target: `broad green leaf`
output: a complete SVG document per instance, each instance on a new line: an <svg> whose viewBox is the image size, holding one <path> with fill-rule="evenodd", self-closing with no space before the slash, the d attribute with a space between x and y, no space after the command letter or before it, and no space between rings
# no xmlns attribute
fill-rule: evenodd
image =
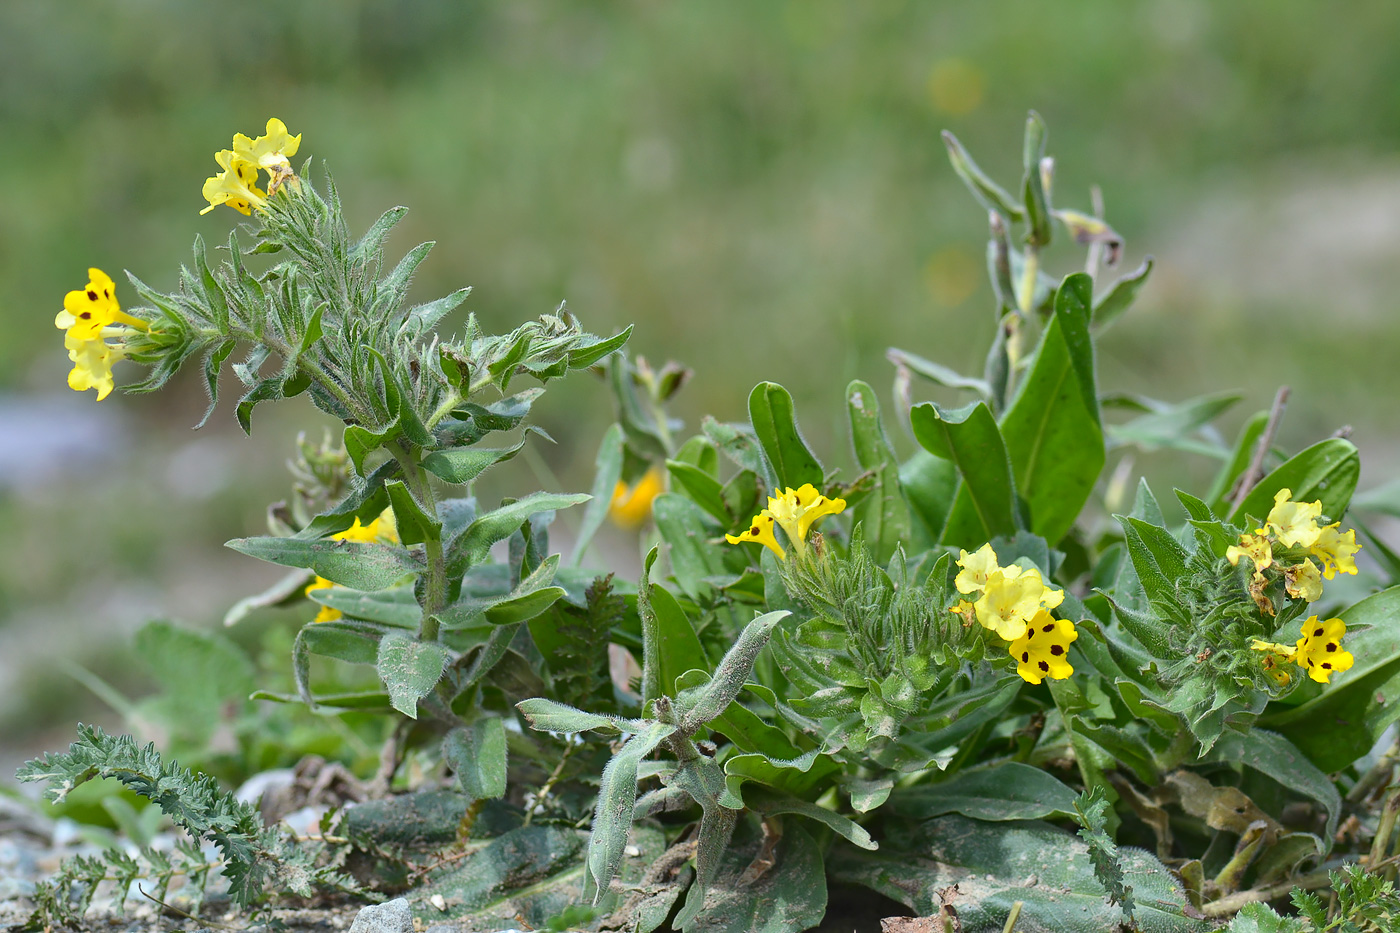
<svg viewBox="0 0 1400 933"><path fill-rule="evenodd" d="M402 547L376 543L364 543L330 539L314 540L268 536L236 539L226 542L225 546L244 554L281 565L307 568L332 582L362 590L380 590L388 587L406 574L422 572L423 564Z"/></svg>
<svg viewBox="0 0 1400 933"><path fill-rule="evenodd" d="M725 505L722 485L714 475L690 463L667 459L666 466L676 487L710 515L726 527L731 524L731 519Z"/></svg>
<svg viewBox="0 0 1400 933"><path fill-rule="evenodd" d="M575 733L592 730L615 732L641 732L647 727L646 723L615 716L585 712L555 701L542 698L532 698L517 703L516 707L534 730L550 732Z"/></svg>
<svg viewBox="0 0 1400 933"><path fill-rule="evenodd" d="M1329 438L1303 450L1261 479L1230 517L1232 524L1243 524L1246 515L1263 520L1273 507L1275 494L1282 488L1290 488L1292 501L1305 502L1321 500L1323 515L1338 521L1345 512L1358 481L1360 470L1359 450L1349 441L1341 438Z"/></svg>
<svg viewBox="0 0 1400 933"><path fill-rule="evenodd" d="M442 612L438 617L444 629L450 630L464 628L484 622L493 625L511 625L527 621L542 613L567 593L562 587L551 585L558 570L559 555L555 554L544 560L510 592L502 595L478 595L469 591Z"/></svg>
<svg viewBox="0 0 1400 933"><path fill-rule="evenodd" d="M925 547L938 543L942 535L958 488L958 474L955 466L951 461L939 458L925 450L918 450L902 464L899 471L900 483L909 504L914 530L921 532L919 540Z"/></svg>
<svg viewBox="0 0 1400 933"><path fill-rule="evenodd" d="M223 635L195 631L164 621L151 621L137 631L134 644L136 653L160 687L160 693L143 701L141 706L148 713L155 712L162 725L173 733L173 738L197 747L207 742L226 713L238 710L255 686L255 671L246 654Z"/></svg>
<svg viewBox="0 0 1400 933"><path fill-rule="evenodd" d="M798 430L791 395L780 385L769 382L761 382L751 391L748 403L751 422L756 436L774 473L779 487L798 488L807 483L820 487L824 479L824 473L820 463L807 447Z"/></svg>
<svg viewBox="0 0 1400 933"><path fill-rule="evenodd" d="M508 537L524 523L537 514L569 507L590 500L588 494L558 494L539 492L479 516L449 545L447 557L449 573L460 574L470 567L482 563L495 543Z"/></svg>
<svg viewBox="0 0 1400 933"><path fill-rule="evenodd" d="M1330 684L1316 697L1296 707L1269 712L1260 723L1279 732L1301 750L1319 768L1329 773L1343 769L1370 750L1387 727L1400 718L1400 587L1392 587L1362 600L1339 614L1349 629L1342 645L1355 657L1353 668L1333 676ZM1349 631L1361 625L1362 631Z"/></svg>
<svg viewBox="0 0 1400 933"><path fill-rule="evenodd" d="M1041 822L989 823L949 814L920 824L897 824L879 854L850 849L834 850L827 865L830 876L841 882L863 885L907 905L920 916L935 915L941 906L940 892L958 884L956 907L964 930L1001 931L1015 901L1023 904L1016 929L1054 931L1058 933L1101 933L1119 928L1122 911L1108 902L1104 888L1094 875L1085 843L1065 831ZM1211 925L1185 916L1187 901L1179 883L1157 859L1141 849L1120 848L1120 859L1134 889L1135 918L1141 933L1205 933Z"/></svg>
<svg viewBox="0 0 1400 933"><path fill-rule="evenodd" d="M400 542L405 545L420 544L430 540L437 541L441 539L442 524L429 517L402 481L395 480L385 484L385 489L393 509L396 529Z"/></svg>
<svg viewBox="0 0 1400 933"><path fill-rule="evenodd" d="M656 665L661 693L674 697L676 693L675 684L680 676L690 670L710 671L711 667L694 627L675 597L661 585L653 583L649 585L649 605L654 617L658 636Z"/></svg>
<svg viewBox="0 0 1400 933"><path fill-rule="evenodd" d="M1144 450L1175 449L1201 453L1212 456L1223 456L1227 453L1216 443L1207 443L1191 436L1237 403L1243 396L1238 393L1216 393L1173 405L1161 405L1149 413L1123 424L1110 426L1106 429L1110 440L1115 444L1132 444Z"/></svg>
<svg viewBox="0 0 1400 933"><path fill-rule="evenodd" d="M663 493L653 500L652 507L654 520L663 538L670 546L669 556L676 581L687 596L698 599L712 589L704 578L726 574L726 557L740 554L739 550L723 542L723 530L693 501L676 493Z"/></svg>
<svg viewBox="0 0 1400 933"><path fill-rule="evenodd" d="M688 919L682 928L685 933L793 933L816 928L821 922L827 907L827 890L821 847L798 821L787 820L783 822L782 837L769 855L773 865L755 878L752 866L762 851L762 841L756 838L725 848L716 876L707 886L703 911Z"/></svg>
<svg viewBox="0 0 1400 933"><path fill-rule="evenodd" d="M1145 283L1152 270L1154 260L1148 256L1137 269L1118 279L1108 291L1094 303L1092 322L1095 327L1101 329L1108 326L1131 306L1141 288Z"/></svg>
<svg viewBox="0 0 1400 933"><path fill-rule="evenodd" d="M1004 762L993 766L962 771L949 780L929 785L919 785L898 791L891 796L889 805L898 817L919 820L955 813L981 820L997 821L1073 817L1076 793L1044 770L1016 762Z"/></svg>
<svg viewBox="0 0 1400 933"><path fill-rule="evenodd" d="M507 749L504 721L497 716L487 716L467 725L453 728L442 741L442 757L456 774L459 785L464 793L473 800L495 799L503 796L507 788Z"/></svg>
<svg viewBox="0 0 1400 933"><path fill-rule="evenodd" d="M340 586L319 588L307 595L317 603L341 611L345 616L382 623L400 628L417 630L421 622L422 610L416 599L412 585L408 585L372 592L367 592Z"/></svg>
<svg viewBox="0 0 1400 933"><path fill-rule="evenodd" d="M734 425L719 422L707 415L702 421L702 430L718 450L743 470L750 471L765 478L765 486L776 485L777 479L773 476L760 447L747 425Z"/></svg>
<svg viewBox="0 0 1400 933"><path fill-rule="evenodd" d="M896 548L909 540L911 529L910 511L901 487L899 465L881 421L878 400L874 390L865 382L855 381L848 386L846 396L853 445L859 467L874 474L874 487L854 508L854 521L861 525L866 541L875 553L877 562L883 565L892 557Z"/></svg>
<svg viewBox="0 0 1400 933"><path fill-rule="evenodd" d="M384 633L369 626L348 621L330 621L321 623L310 623L301 629L298 640L307 652L352 663L363 664L374 664L377 660L380 642Z"/></svg>
<svg viewBox="0 0 1400 933"><path fill-rule="evenodd" d="M1327 815L1326 829L1321 835L1324 846L1329 848L1337 828L1342 806L1341 798L1333 781L1285 737L1269 730L1257 727L1244 734L1232 731L1223 734L1214 747L1212 757L1216 761L1246 764L1273 779L1290 790L1308 797L1322 805Z"/></svg>
<svg viewBox="0 0 1400 933"><path fill-rule="evenodd" d="M878 845L865 828L852 820L833 811L785 792L761 785L749 787L745 796L746 802L751 808L768 815L797 814L819 822L858 847L873 851L879 849Z"/></svg>
<svg viewBox="0 0 1400 933"><path fill-rule="evenodd" d="M747 806L745 785L754 785L775 788L793 795L805 795L828 777L841 770L837 762L816 748L790 759L771 758L761 753L747 753L731 755L723 761L724 790L719 800L723 805L735 809Z"/></svg>
<svg viewBox="0 0 1400 933"><path fill-rule="evenodd" d="M528 430L515 445L503 448L458 447L433 451L423 458L420 466L445 482L459 485L471 482L492 465L512 459L524 446L528 438Z"/></svg>
<svg viewBox="0 0 1400 933"><path fill-rule="evenodd" d="M676 730L674 725L653 721L642 731L632 736L608 762L601 776L586 864L594 904L608 891L622 861L632 823L636 799L638 765L642 760Z"/></svg>
<svg viewBox="0 0 1400 933"><path fill-rule="evenodd" d="M909 415L915 439L930 453L953 463L962 479L941 538L944 543L974 549L997 535L1013 535L1017 529L1015 517L1015 491L1005 442L986 403L978 402L953 411L945 411L931 402L915 406Z"/></svg>
<svg viewBox="0 0 1400 933"><path fill-rule="evenodd" d="M1400 518L1400 477L1389 481L1373 489L1355 496L1351 503L1351 508L1356 511L1361 511L1386 515L1395 518Z"/></svg>
<svg viewBox="0 0 1400 933"><path fill-rule="evenodd" d="M1068 276L1055 294L1054 314L1044 331L1033 366L1001 423L1001 432L1014 471L1015 487L1029 505L1031 530L1055 544L1070 529L1092 491L1106 459L1094 374L1094 357L1087 319L1093 280L1081 273Z"/></svg>
<svg viewBox="0 0 1400 933"><path fill-rule="evenodd" d="M440 679L449 659L446 649L441 644L420 642L407 633L393 632L381 639L376 663L379 675L386 687L393 707L411 718L417 719L417 702L432 691Z"/></svg>
<svg viewBox="0 0 1400 933"><path fill-rule="evenodd" d="M608 338L598 338L588 335L581 342L568 352L568 369L577 369L589 367L597 363L609 354L621 348L631 336L634 325L628 325L623 331Z"/></svg>
<svg viewBox="0 0 1400 933"><path fill-rule="evenodd" d="M574 566L580 566L584 554L593 537L606 519L618 483L621 479L625 439L622 426L614 422L604 434L595 459L595 474L589 503L583 514L572 560Z"/></svg>
<svg viewBox="0 0 1400 933"><path fill-rule="evenodd" d="M225 626L232 626L238 623L258 609L279 605L301 597L314 575L304 569L299 568L291 571L271 586L259 593L243 598L233 605L226 613L223 621Z"/></svg>

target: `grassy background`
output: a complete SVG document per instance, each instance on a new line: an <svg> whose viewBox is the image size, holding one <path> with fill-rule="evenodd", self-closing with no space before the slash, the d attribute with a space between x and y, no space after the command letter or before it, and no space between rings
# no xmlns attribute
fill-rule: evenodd
<svg viewBox="0 0 1400 933"><path fill-rule="evenodd" d="M222 540L259 531L264 504L287 493L282 463L298 428L324 423L301 401L258 412L258 435L245 441L226 409L193 435L204 400L194 378L157 395L95 403L64 388L65 357L51 317L90 264L169 288L196 232L217 243L241 217L222 210L200 218L200 186L234 131L256 135L273 114L304 135L301 153L328 161L358 228L395 203L413 208L391 245L399 251L430 237L439 243L414 286L424 299L471 283L470 308L494 331L567 303L597 333L636 323L633 351L696 369L675 410L693 427L703 413L739 420L749 387L766 378L790 387L813 445L829 461L848 463L839 417L842 386L854 376L888 387L890 344L972 370L991 339L990 293L980 269L985 218L949 169L937 131L953 129L991 173L1014 186L1025 109L1043 113L1057 161L1056 201L1086 208L1090 183L1102 185L1111 222L1128 238L1126 269L1151 252L1160 264L1141 306L1104 343L1103 387L1172 399L1236 388L1248 398L1227 429L1288 381L1295 393L1283 440L1300 445L1350 422L1367 464L1362 487L1378 484L1393 463L1400 234L1400 60L1393 54L1400 4L1369 0L1338 8L1297 0L953 4L894 0L588 4L425 2L213 3L10 0L0 8L0 400L0 684L0 747L52 742L41 730L102 709L55 665L73 657L133 692L145 682L113 649L141 620L163 614L210 626L232 600L277 574L219 548ZM561 442L542 455L563 486L581 489L611 402L587 376L547 397L539 420ZM1081 253L1057 244L1050 268L1069 272Z"/></svg>

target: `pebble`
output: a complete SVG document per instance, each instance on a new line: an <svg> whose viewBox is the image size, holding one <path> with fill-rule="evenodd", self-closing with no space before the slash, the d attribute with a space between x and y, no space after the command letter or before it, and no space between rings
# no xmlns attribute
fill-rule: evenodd
<svg viewBox="0 0 1400 933"><path fill-rule="evenodd" d="M414 933L413 919L408 901L401 897L380 904L368 905L359 911L350 929L350 933Z"/></svg>

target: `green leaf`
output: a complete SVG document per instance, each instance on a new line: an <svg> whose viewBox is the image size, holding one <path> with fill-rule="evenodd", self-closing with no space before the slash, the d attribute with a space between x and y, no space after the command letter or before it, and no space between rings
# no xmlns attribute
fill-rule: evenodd
<svg viewBox="0 0 1400 933"><path fill-rule="evenodd" d="M441 539L442 524L428 516L402 481L396 480L384 484L393 510L398 536L402 544L407 545L419 544L430 540L437 541Z"/></svg>
<svg viewBox="0 0 1400 933"><path fill-rule="evenodd" d="M504 796L507 788L507 746L503 719L489 715L466 726L460 726L451 730L443 740L442 749L443 758L456 774L459 785L464 793L473 800L495 799Z"/></svg>
<svg viewBox="0 0 1400 933"><path fill-rule="evenodd" d="M765 487L770 489L778 483L754 437L749 431L748 427L721 423L707 415L702 421L702 431L718 450L743 470L751 472L763 478Z"/></svg>
<svg viewBox="0 0 1400 933"><path fill-rule="evenodd" d="M614 423L605 432L595 459L595 475L591 493L591 499L584 513L576 541L572 564L579 567L588 545L605 520L613 500L614 490L621 478L624 449L624 431L620 424Z"/></svg>
<svg viewBox="0 0 1400 933"><path fill-rule="evenodd" d="M558 494L539 492L477 517L449 546L447 557L449 574L461 574L469 567L482 563L495 543L508 537L525 522L540 513L566 508L590 500L588 494Z"/></svg>
<svg viewBox="0 0 1400 933"><path fill-rule="evenodd" d="M901 487L906 495L915 529L920 532L919 541L930 547L941 539L957 491L958 477L956 468L952 462L937 457L925 450L918 450L900 466L899 476Z"/></svg>
<svg viewBox="0 0 1400 933"><path fill-rule="evenodd" d="M824 473L820 463L807 447L798 430L791 396L786 389L775 383L761 382L752 390L748 402L751 424L765 455L775 474L778 486L796 489L807 483L819 487L823 484Z"/></svg>
<svg viewBox="0 0 1400 933"><path fill-rule="evenodd" d="M850 849L833 851L828 864L829 876L841 882L863 885L907 905L920 916L935 915L942 905L941 892L958 883L956 907L964 930L1001 931L1015 901L1023 904L1017 930L1044 930L1059 933L1102 933L1120 928L1121 910L1108 902L1103 885L1096 879L1084 841L1041 822L989 823L949 814L920 824L896 825L879 854ZM1135 919L1144 933L1206 933L1210 924L1185 917L1187 902L1179 883L1158 860L1143 850L1125 847L1120 850L1121 863L1134 885Z"/></svg>
<svg viewBox="0 0 1400 933"><path fill-rule="evenodd" d="M1225 454L1218 444L1208 444L1190 436L1236 404L1243 396L1238 393L1216 393L1173 405L1161 405L1151 412L1124 424L1109 426L1106 431L1113 444L1132 444L1144 450L1177 449L1217 456Z"/></svg>
<svg viewBox="0 0 1400 933"><path fill-rule="evenodd" d="M654 664L657 673L660 693L674 697L677 678L691 670L711 671L711 667L694 627L675 597L661 585L652 583L648 587L648 608L638 608L643 613L650 611L654 616L658 638L656 659L644 658L644 662ZM648 695L643 701L654 698Z"/></svg>
<svg viewBox="0 0 1400 933"><path fill-rule="evenodd" d="M425 567L404 548L376 543L363 543L329 539L315 540L267 536L235 539L225 543L226 547L259 559L287 566L308 568L320 576L339 584L362 590L383 590L406 574L421 572Z"/></svg>
<svg viewBox="0 0 1400 933"><path fill-rule="evenodd" d="M919 785L895 792L888 803L898 817L919 820L955 813L981 820L997 821L1073 817L1075 792L1044 770L1016 762L1003 763L961 772L949 780L930 785Z"/></svg>
<svg viewBox="0 0 1400 933"><path fill-rule="evenodd" d="M602 773L587 856L586 869L596 904L604 893L608 891L622 861L631 828L636 800L638 766L642 760L675 731L675 725L653 721L643 730L633 735L609 761Z"/></svg>
<svg viewBox="0 0 1400 933"><path fill-rule="evenodd" d="M1070 529L1092 491L1106 460L1094 375L1094 358L1087 318L1093 280L1081 273L1067 276L1054 297L1054 316L1044 331L1034 365L1002 422L1001 431L1014 472L1016 488L1030 506L1031 530L1055 544Z"/></svg>
<svg viewBox="0 0 1400 933"><path fill-rule="evenodd" d="M358 664L376 664L383 632L359 623L335 620L319 623L309 623L301 629L298 639L302 648L312 654Z"/></svg>
<svg viewBox="0 0 1400 933"><path fill-rule="evenodd" d="M647 727L646 723L615 716L585 712L552 700L541 698L532 698L517 703L516 707L532 728L538 731L566 733L570 734L593 730L605 731L613 733L628 732L634 733L643 731Z"/></svg>
<svg viewBox="0 0 1400 933"><path fill-rule="evenodd" d="M1050 209L1042 178L1040 163L1045 154L1046 127L1040 115L1032 110L1027 116L1023 149L1023 202L1028 229L1026 236L1026 243L1034 249L1050 244L1052 231Z"/></svg>
<svg viewBox="0 0 1400 933"><path fill-rule="evenodd" d="M1283 736L1257 726L1245 734L1227 730L1213 748L1212 758L1217 761L1233 763L1240 762L1257 770L1289 789L1320 803L1327 815L1326 827L1321 836L1322 844L1329 849L1337 828L1342 806L1341 798L1334 783L1293 744Z"/></svg>
<svg viewBox="0 0 1400 933"><path fill-rule="evenodd" d="M1265 903L1254 902L1246 905L1231 921L1223 933L1314 933L1314 928L1301 918L1281 916Z"/></svg>
<svg viewBox="0 0 1400 933"><path fill-rule="evenodd" d="M423 458L421 466L448 484L465 484L471 482L492 465L512 459L524 446L528 438L528 431L515 445L505 448L495 448L459 447L433 451Z"/></svg>
<svg viewBox="0 0 1400 933"><path fill-rule="evenodd" d="M338 610L348 617L382 623L405 629L417 630L421 622L422 610L416 599L411 584L378 591L368 592L342 586L326 587L314 590L309 594L309 598L322 605Z"/></svg>
<svg viewBox="0 0 1400 933"><path fill-rule="evenodd" d="M1400 587L1392 587L1360 601L1339 614L1349 628L1343 646L1355 656L1353 668L1333 676L1331 684L1317 696L1295 708L1270 711L1259 723L1281 733L1322 770L1330 773L1345 768L1372 748L1389 725L1400 719Z"/></svg>
<svg viewBox="0 0 1400 933"><path fill-rule="evenodd" d="M1213 511L1220 515L1225 514L1230 504L1229 499L1233 491L1232 487L1251 462L1256 444L1266 427L1269 417L1269 411L1259 411L1252 416L1241 429L1231 453L1217 474L1205 499L1211 506Z"/></svg>
<svg viewBox="0 0 1400 933"><path fill-rule="evenodd" d="M915 406L910 413L911 426L916 440L931 454L952 462L959 472L961 481L943 533L943 542L972 549L999 535L1013 535L1017 529L1015 517L1015 493L1006 446L994 418L985 403L978 402L953 411L946 411L931 402Z"/></svg>
<svg viewBox="0 0 1400 933"><path fill-rule="evenodd" d="M1137 269L1118 279L1108 291L1095 302L1093 310L1092 321L1096 328L1105 328L1130 308L1151 273L1154 261L1148 256Z"/></svg>
<svg viewBox="0 0 1400 933"><path fill-rule="evenodd" d="M761 785L749 787L745 795L746 805L766 815L795 814L817 821L860 848L872 851L879 849L878 845L865 828L852 820L833 811L779 790Z"/></svg>
<svg viewBox="0 0 1400 933"><path fill-rule="evenodd" d="M910 512L901 488L899 465L881 421L877 396L869 384L856 380L847 387L846 398L853 445L860 469L874 473L875 481L873 489L854 508L854 520L861 525L867 542L875 553L877 563L883 566L893 555L896 548L909 539L911 532Z"/></svg>
<svg viewBox="0 0 1400 933"><path fill-rule="evenodd" d="M1124 529L1125 541L1136 572L1155 610L1168 613L1169 619L1182 620L1189 616L1177 593L1177 581L1186 575L1187 554L1180 544L1166 529L1130 516L1115 516Z"/></svg>
<svg viewBox="0 0 1400 933"><path fill-rule="evenodd" d="M1243 524L1246 515L1262 520L1273 507L1275 494L1282 488L1290 488L1292 501L1305 502L1321 500L1322 514L1334 520L1339 520L1346 510L1359 478L1360 460L1358 449L1349 441L1341 438L1329 438L1303 450L1261 479L1230 517L1232 524Z"/></svg>
<svg viewBox="0 0 1400 933"><path fill-rule="evenodd" d="M209 405L200 421L194 428L202 428L208 421L217 406L218 394L218 381L221 367L236 346L236 340L227 340L221 344L211 347L204 357L204 372L206 388L210 399Z"/></svg>
<svg viewBox="0 0 1400 933"><path fill-rule="evenodd" d="M160 693L141 702L142 709L155 718L181 742L199 748L208 741L228 710L237 710L256 685L253 665L243 651L223 636L190 630L165 621L151 621L137 631L134 642L136 652L160 688Z"/></svg>
<svg viewBox="0 0 1400 933"><path fill-rule="evenodd" d="M965 376L952 369L907 351L892 348L886 352L887 359L896 366L900 366L936 384L949 388L971 390L981 395L984 400L991 396L990 385L983 379Z"/></svg>
<svg viewBox="0 0 1400 933"><path fill-rule="evenodd" d="M239 424L246 434L250 436L251 430L250 418L252 409L261 401L276 400L283 398L283 379L282 375L278 375L259 380L238 402L236 408L236 417Z"/></svg>
<svg viewBox="0 0 1400 933"><path fill-rule="evenodd" d="M1015 221L1021 220L1024 215L1022 207L1016 203L1013 197L993 181L982 171L952 133L945 130L941 136L948 150L951 164L968 189L986 210L998 212Z"/></svg>
<svg viewBox="0 0 1400 933"><path fill-rule="evenodd" d="M681 707L680 726L682 732L689 734L723 713L737 697L740 690L751 674L759 653L767 643L776 624L791 613L781 610L760 615L748 623L733 645L715 668L712 681L685 697ZM654 592L653 605L659 608L660 601Z"/></svg>
<svg viewBox="0 0 1400 933"><path fill-rule="evenodd" d="M677 460L667 459L666 466L677 488L725 527L731 526L732 520L724 501L724 487L715 476L695 465Z"/></svg>
<svg viewBox="0 0 1400 933"><path fill-rule="evenodd" d="M593 365L624 345L631 336L634 325L630 325L623 331L607 339L586 338L568 353L568 369L586 368Z"/></svg>
<svg viewBox="0 0 1400 933"><path fill-rule="evenodd" d="M535 618L568 593L563 587L551 585L558 570L560 555L554 554L545 559L508 593L502 596L466 594L438 616L445 630L461 629L484 622L496 626L517 624Z"/></svg>
<svg viewBox="0 0 1400 933"><path fill-rule="evenodd" d="M821 922L827 906L827 890L821 847L797 821L785 820L782 825L782 836L769 856L772 866L755 878L752 866L761 853L762 841L757 839L726 847L716 876L707 887L704 909L682 927L684 933L793 933L816 928Z"/></svg>
<svg viewBox="0 0 1400 933"><path fill-rule="evenodd" d="M663 493L654 499L652 505L653 516L662 537L671 547L669 555L677 583L686 595L698 599L711 589L705 578L725 574L725 558L738 551L729 549L720 537L723 532L694 501L675 493Z"/></svg>
<svg viewBox="0 0 1400 933"><path fill-rule="evenodd" d="M393 707L411 718L417 719L417 702L432 691L440 679L449 659L447 651L441 644L420 642L408 634L393 631L381 640L376 663L379 675L386 687Z"/></svg>

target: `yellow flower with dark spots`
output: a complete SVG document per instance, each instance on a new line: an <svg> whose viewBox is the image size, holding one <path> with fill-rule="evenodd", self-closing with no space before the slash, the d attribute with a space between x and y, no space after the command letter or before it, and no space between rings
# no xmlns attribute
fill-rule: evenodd
<svg viewBox="0 0 1400 933"><path fill-rule="evenodd" d="M1048 588L1043 583L1038 569L1023 570L1015 565L992 571L974 608L979 622L1007 641L1013 641L1023 636L1029 621L1041 611L1056 608L1064 599L1064 590Z"/></svg>
<svg viewBox="0 0 1400 933"><path fill-rule="evenodd" d="M1312 616L1302 625L1302 636L1297 640L1296 663L1307 670L1312 680L1321 683L1329 683L1332 674L1350 669L1354 662L1353 656L1340 646L1346 628L1344 620L1335 618L1320 622L1316 616Z"/></svg>
<svg viewBox="0 0 1400 933"><path fill-rule="evenodd" d="M224 203L245 215L250 215L253 208L261 209L266 202L267 194L257 187L258 173L257 163L236 157L234 150L221 150L214 156L223 171L219 174L208 178L203 187L203 195L210 205L199 212L205 214Z"/></svg>
<svg viewBox="0 0 1400 933"><path fill-rule="evenodd" d="M1352 529L1344 533L1339 530L1340 523L1334 523L1320 529L1318 536L1310 548L1312 554L1318 557L1322 563L1322 576L1331 581L1337 572L1354 575L1358 572L1353 556L1362 548L1355 540L1356 531Z"/></svg>
<svg viewBox="0 0 1400 933"><path fill-rule="evenodd" d="M1069 644L1077 639L1077 632L1072 622L1054 619L1047 610L1041 609L1032 616L1023 634L1010 643L1009 652L1016 661L1018 674L1030 684L1040 684L1045 677L1058 680L1071 676L1074 670L1067 658Z"/></svg>
<svg viewBox="0 0 1400 933"><path fill-rule="evenodd" d="M754 517L749 528L738 535L726 535L727 542L731 544L737 544L750 541L759 543L770 549L780 560L785 559L785 551L778 542L774 533L775 519L765 511Z"/></svg>

